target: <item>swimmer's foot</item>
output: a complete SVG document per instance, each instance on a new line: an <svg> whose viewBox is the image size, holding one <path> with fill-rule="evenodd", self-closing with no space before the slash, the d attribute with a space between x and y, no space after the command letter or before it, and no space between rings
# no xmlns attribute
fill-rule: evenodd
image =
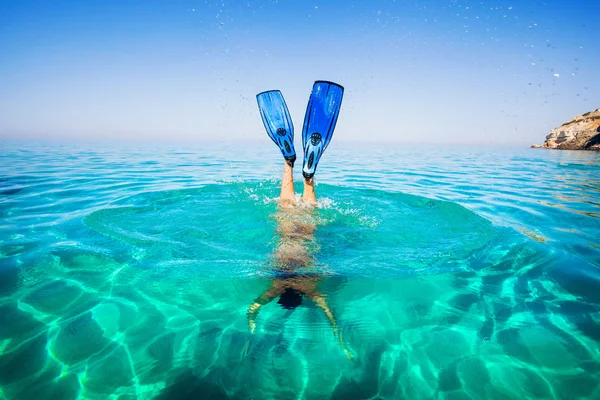
<svg viewBox="0 0 600 400"><path fill-rule="evenodd" d="M287 106L283 97L279 90L273 90L260 93L257 95L257 99L261 116L268 135L279 147L287 164L292 168L296 159L296 153L294 147L294 130L292 121Z"/></svg>
<svg viewBox="0 0 600 400"><path fill-rule="evenodd" d="M336 83L324 81L316 81L313 86L312 92L309 100L304 122L302 135L304 152L304 156L302 172L306 182L308 180L312 181L316 168L321 157L331 140L338 117L342 100L344 88Z"/></svg>

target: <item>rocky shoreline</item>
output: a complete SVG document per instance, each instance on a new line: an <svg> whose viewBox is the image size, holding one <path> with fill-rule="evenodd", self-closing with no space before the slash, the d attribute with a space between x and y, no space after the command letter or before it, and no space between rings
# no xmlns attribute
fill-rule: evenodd
<svg viewBox="0 0 600 400"><path fill-rule="evenodd" d="M543 145L532 145L531 148L543 148L569 150L591 150L600 151L600 108L593 111L578 115L571 120L550 131Z"/></svg>

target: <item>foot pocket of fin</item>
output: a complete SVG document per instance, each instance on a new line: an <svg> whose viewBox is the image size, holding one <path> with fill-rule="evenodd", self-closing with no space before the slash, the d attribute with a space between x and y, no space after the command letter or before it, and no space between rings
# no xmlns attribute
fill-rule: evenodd
<svg viewBox="0 0 600 400"><path fill-rule="evenodd" d="M295 154L292 156L284 156L284 158L286 162L289 166L293 168L296 159L296 155Z"/></svg>

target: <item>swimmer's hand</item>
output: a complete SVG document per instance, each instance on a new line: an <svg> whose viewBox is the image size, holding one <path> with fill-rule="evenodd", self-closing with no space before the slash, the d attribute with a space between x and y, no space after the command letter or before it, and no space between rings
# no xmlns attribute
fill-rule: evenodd
<svg viewBox="0 0 600 400"><path fill-rule="evenodd" d="M354 358L350 351L346 348L344 348L344 351L346 356L348 360L353 360Z"/></svg>
<svg viewBox="0 0 600 400"><path fill-rule="evenodd" d="M337 331L337 328L336 331L338 338L340 344L348 360L353 360L354 358L352 354L347 346L343 340L341 332Z"/></svg>

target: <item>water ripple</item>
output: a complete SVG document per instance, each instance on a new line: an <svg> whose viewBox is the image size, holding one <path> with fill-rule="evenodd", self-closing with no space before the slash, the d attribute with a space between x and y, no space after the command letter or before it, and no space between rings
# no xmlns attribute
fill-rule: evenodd
<svg viewBox="0 0 600 400"><path fill-rule="evenodd" d="M317 172L317 191L320 196L317 269L324 278L319 290L338 318L338 326L358 363L349 365L318 302L307 300L294 314L272 304L261 311L255 336L247 333L246 311L254 299L269 288L273 275L268 263L276 243L273 216L282 163L276 148L265 158L264 144L140 145L3 143L0 169L0 398L39 398L38 379L47 379L53 389L75 399L82 387L92 397L170 398L189 387L225 398L292 398L294 393L307 393L306 398L355 396L368 388L369 398L460 397L462 388L475 398L596 398L599 392L597 343L600 338L600 245L600 154L519 149L421 148L400 145L368 146L335 144L326 151Z"/></svg>

